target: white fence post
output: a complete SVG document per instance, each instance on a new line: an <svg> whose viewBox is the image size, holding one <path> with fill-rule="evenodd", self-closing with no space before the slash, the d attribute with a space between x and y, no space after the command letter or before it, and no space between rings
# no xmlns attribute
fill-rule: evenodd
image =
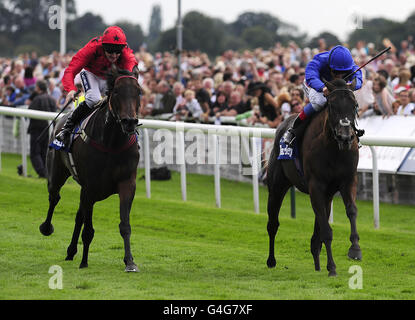
<svg viewBox="0 0 415 320"><path fill-rule="evenodd" d="M28 173L27 166L27 145L28 147L27 140L27 133L26 118L22 117L20 119L20 126L21 144L22 158L23 176L27 178L27 171Z"/></svg>
<svg viewBox="0 0 415 320"><path fill-rule="evenodd" d="M220 177L220 141L219 137L215 134L216 135L212 135L214 150L215 148L215 158L214 171L214 175L215 193L216 207L221 208L221 198Z"/></svg>
<svg viewBox="0 0 415 320"><path fill-rule="evenodd" d="M144 159L145 175L146 193L146 197L150 199L151 197L151 173L150 169L151 165L150 158L150 145L149 138L148 129L144 128L143 130L144 150Z"/></svg>
<svg viewBox="0 0 415 320"><path fill-rule="evenodd" d="M380 226L379 221L379 215L380 217L379 208L379 179L377 163L377 154L374 146L370 146L370 149L372 153L372 172L373 194L373 199L374 221L374 225L375 229L379 229Z"/></svg>
<svg viewBox="0 0 415 320"><path fill-rule="evenodd" d="M182 126L178 126L177 129L176 136L178 140L179 141L176 141L178 156L178 163L180 167L181 187L182 199L183 201L187 201L187 195L186 174L185 153L185 145L184 130Z"/></svg>
<svg viewBox="0 0 415 320"><path fill-rule="evenodd" d="M259 170L260 160L258 163L258 158L262 155L258 151L258 147L257 140L261 138L253 137L249 140L251 140L252 150L252 175L253 195L254 209L255 213L259 214L259 185L258 180L259 174Z"/></svg>

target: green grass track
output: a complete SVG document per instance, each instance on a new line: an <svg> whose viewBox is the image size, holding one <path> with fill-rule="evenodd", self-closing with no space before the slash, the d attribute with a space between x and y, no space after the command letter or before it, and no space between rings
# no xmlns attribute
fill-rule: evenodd
<svg viewBox="0 0 415 320"><path fill-rule="evenodd" d="M74 261L64 261L71 237L79 201L79 186L70 178L61 191L62 198L55 211L53 222L56 231L49 237L41 235L38 228L45 218L48 205L48 197L45 180L36 178L33 169L29 167L29 178L17 176L16 166L20 163L20 156L3 154L0 175L0 299L177 299L203 300L248 299L415 299L415 206L380 204L380 230L373 228L373 210L371 202L358 201L359 214L357 223L364 260L358 262L348 259L350 226L340 197L334 199L333 251L338 277L328 278L324 245L321 255L322 272L315 272L309 246L313 229L314 217L307 195L296 193L297 219L290 218L290 196L286 197L280 215L280 228L277 235L276 246L277 267L269 270L266 265L268 246L266 205L267 189L260 187L260 214L253 214L252 185L221 180L222 209L215 208L213 177L188 174L187 179L188 202L181 201L180 176L174 172L170 181L152 181L152 198L146 199L144 180L137 180L137 190L131 214L132 234L131 238L132 252L140 273L124 273L123 242L118 229L119 219L118 196L113 196L95 205L93 218L95 233L90 249L88 269L79 269L82 252L81 239ZM51 289L48 282L54 274L48 272L50 267L55 265L62 267L62 289ZM362 268L362 289L351 289L349 268L356 265Z"/></svg>

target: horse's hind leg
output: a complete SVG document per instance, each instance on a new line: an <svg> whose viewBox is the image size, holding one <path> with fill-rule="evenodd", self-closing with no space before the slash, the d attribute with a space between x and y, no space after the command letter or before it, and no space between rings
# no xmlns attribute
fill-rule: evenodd
<svg viewBox="0 0 415 320"><path fill-rule="evenodd" d="M43 235L48 236L52 234L54 230L53 226L51 222L54 210L60 199L60 190L70 175L69 171L67 169L62 162L58 154L53 149L48 152L47 166L48 176L49 207L46 219L40 226L39 229Z"/></svg>
<svg viewBox="0 0 415 320"><path fill-rule="evenodd" d="M267 229L269 237L269 255L267 261L267 265L270 269L276 266L275 251L274 247L275 243L275 237L277 233L279 225L279 214L282 202L286 193L291 185L291 184L285 176L280 163L278 163L272 167L272 170L268 172L268 179L272 179L269 183L269 190L267 211L268 213L268 218ZM272 172L273 170L275 174Z"/></svg>

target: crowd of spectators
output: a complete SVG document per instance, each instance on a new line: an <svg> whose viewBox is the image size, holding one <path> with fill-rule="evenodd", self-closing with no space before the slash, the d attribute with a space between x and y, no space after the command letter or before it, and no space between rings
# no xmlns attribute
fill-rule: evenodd
<svg viewBox="0 0 415 320"><path fill-rule="evenodd" d="M141 101L140 118L156 118L173 121L189 121L207 123L228 123L261 126L276 127L291 114L300 112L307 102L302 87L305 75L305 67L315 54L329 49L322 38L318 48L300 48L294 41L285 47L278 43L268 51L261 48L239 52L229 50L214 59L210 59L205 53L196 51L186 51L182 53L179 67L177 57L170 52L151 54L143 48L135 54L139 64L140 75L139 80L144 92ZM384 39L385 46L392 45L392 50L364 68L364 83L361 90L356 91L359 108L358 112L360 117L379 115L386 117L393 115L415 115L415 48L412 39L404 40L396 46ZM35 52L12 59L0 57L0 105L7 106L29 105L34 96L36 80L46 80L49 94L56 100L58 108L62 108L65 97L61 82L64 70L71 60L72 54L61 55L55 52L47 56L38 57ZM355 48L350 48L356 64L361 65L376 54L375 45L360 41ZM177 81L180 72L182 81Z"/></svg>

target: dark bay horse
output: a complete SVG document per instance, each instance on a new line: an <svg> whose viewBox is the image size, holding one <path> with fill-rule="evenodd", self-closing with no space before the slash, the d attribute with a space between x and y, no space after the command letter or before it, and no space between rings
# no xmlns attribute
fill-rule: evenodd
<svg viewBox="0 0 415 320"><path fill-rule="evenodd" d="M276 263L274 252L275 237L279 226L279 212L284 197L290 186L295 186L301 191L310 195L311 204L315 214L314 232L311 239L311 252L314 258L315 270L320 270L320 253L323 242L326 248L327 256L327 268L330 276L336 276L336 266L333 259L331 247L332 239L332 230L328 222L332 200L335 193L340 191L351 226L351 233L350 238L351 246L347 255L352 259L361 260L362 256L359 244L359 238L356 227L357 209L355 202L357 182L357 168L359 156L358 149L358 142L355 131L355 120L357 103L353 91L356 83L347 84L343 79L325 83L329 91L326 108L314 116L305 131L304 137L298 148L302 165L303 176L299 173L293 160L277 160L280 150L279 141L295 117L291 117L281 124L277 131L273 149L268 163L267 180L269 193L268 200L268 220L267 229L269 237L269 256L267 262L269 268L275 267Z"/></svg>
<svg viewBox="0 0 415 320"><path fill-rule="evenodd" d="M131 233L130 220L130 212L136 189L136 176L139 154L136 130L138 123L137 113L140 105L140 96L142 91L137 80L138 74L118 69L113 65L108 80L108 98L91 117L82 135L74 141L71 151L76 171L72 169L67 152L50 148L47 155L49 206L46 221L40 225L41 234L48 236L54 232L51 222L54 210L60 199L60 190L70 175L74 175L81 187L79 208L76 215L75 224L71 243L67 249L67 255L66 260L72 260L77 252L77 244L82 226L83 255L80 268L88 267L88 250L94 235L92 219L93 207L95 202L103 200L114 194L118 194L120 201L120 220L119 229L124 242L125 253L124 260L126 266L125 271L138 271L130 249L130 237ZM51 138L51 142L64 124L65 119L61 119L57 124L55 131Z"/></svg>

